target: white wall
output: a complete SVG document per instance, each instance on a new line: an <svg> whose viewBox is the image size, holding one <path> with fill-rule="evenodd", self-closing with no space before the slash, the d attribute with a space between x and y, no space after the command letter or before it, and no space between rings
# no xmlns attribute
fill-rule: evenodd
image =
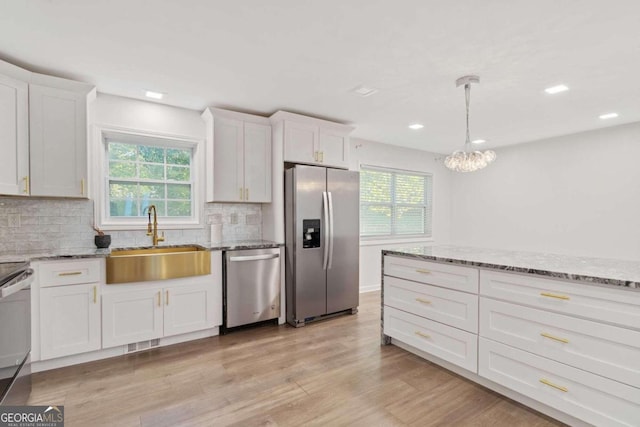
<svg viewBox="0 0 640 427"><path fill-rule="evenodd" d="M129 128L170 135L192 137L205 139L205 125L198 111L175 107L123 97L99 93L96 100L94 116L96 124Z"/></svg>
<svg viewBox="0 0 640 427"><path fill-rule="evenodd" d="M429 239L360 240L360 291L367 291L379 289L381 282L381 249L386 248L392 248L416 245L445 244L449 242L450 228L450 198L451 174L443 165L442 161L435 161L442 155L359 139L351 138L350 149L350 170L360 170L360 165L368 165L431 173L433 177L433 237Z"/></svg>
<svg viewBox="0 0 640 427"><path fill-rule="evenodd" d="M497 162L484 170L469 174L452 174L452 214L451 243L462 245L636 260L640 260L640 166L640 123L636 123L508 147L497 151Z"/></svg>

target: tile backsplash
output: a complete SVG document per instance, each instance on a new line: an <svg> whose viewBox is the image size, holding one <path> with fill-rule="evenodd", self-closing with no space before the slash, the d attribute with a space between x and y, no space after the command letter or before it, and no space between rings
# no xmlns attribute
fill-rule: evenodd
<svg viewBox="0 0 640 427"><path fill-rule="evenodd" d="M94 241L95 234L92 228L94 203L90 200L19 198L0 197L0 255L28 253L72 252L74 249L83 250L95 248ZM206 245L210 243L210 224L222 224L222 240L241 240L260 239L262 234L261 226L262 220L261 205L253 204L225 204L207 203L204 208L204 221L207 225L203 228L175 230L163 230L160 222L160 230L165 232L166 239L165 244L185 244L192 243ZM112 238L112 247L141 246L150 246L150 239L142 229L131 231L108 231Z"/></svg>

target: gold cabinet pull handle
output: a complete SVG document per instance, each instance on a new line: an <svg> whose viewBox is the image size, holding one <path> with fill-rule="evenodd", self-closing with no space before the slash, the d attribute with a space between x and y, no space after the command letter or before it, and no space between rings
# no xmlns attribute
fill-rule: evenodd
<svg viewBox="0 0 640 427"><path fill-rule="evenodd" d="M249 199L249 189L247 188L245 188L245 200L248 201Z"/></svg>
<svg viewBox="0 0 640 427"><path fill-rule="evenodd" d="M73 276L80 275L83 273L80 271L75 271L71 272L64 272L58 273L58 276Z"/></svg>
<svg viewBox="0 0 640 427"><path fill-rule="evenodd" d="M29 192L29 176L25 176L23 179L24 183L24 188L23 192L24 194L28 194Z"/></svg>
<svg viewBox="0 0 640 427"><path fill-rule="evenodd" d="M432 337L428 334L426 334L420 331L415 331L415 334L423 338L430 338Z"/></svg>
<svg viewBox="0 0 640 427"><path fill-rule="evenodd" d="M324 159L324 153L322 150L320 153L319 151L320 162L323 163Z"/></svg>
<svg viewBox="0 0 640 427"><path fill-rule="evenodd" d="M169 304L169 292L170 291L166 290L166 300L165 302L168 307Z"/></svg>
<svg viewBox="0 0 640 427"><path fill-rule="evenodd" d="M317 161L315 162L319 161L318 158L318 151L314 151L314 161Z"/></svg>
<svg viewBox="0 0 640 427"><path fill-rule="evenodd" d="M540 333L540 335L546 338L557 341L563 343L569 343L569 340L565 338L563 338L557 337L548 333L542 332L544 333Z"/></svg>
<svg viewBox="0 0 640 427"><path fill-rule="evenodd" d="M243 188L239 188L239 199L242 200L243 200Z"/></svg>
<svg viewBox="0 0 640 427"><path fill-rule="evenodd" d="M430 274L431 272L430 270L424 269L417 269L415 270L417 273L426 274Z"/></svg>
<svg viewBox="0 0 640 427"><path fill-rule="evenodd" d="M540 295L546 297L564 300L570 300L570 297L565 295L558 294L547 292L541 292Z"/></svg>
<svg viewBox="0 0 640 427"><path fill-rule="evenodd" d="M157 299L158 307L161 307L161 291L158 291L157 295Z"/></svg>
<svg viewBox="0 0 640 427"><path fill-rule="evenodd" d="M431 304L431 301L429 300L424 299L420 298L415 298L416 301L424 304Z"/></svg>
<svg viewBox="0 0 640 427"><path fill-rule="evenodd" d="M85 196L85 180L83 179L82 178L80 182L81 188L81 195Z"/></svg>
<svg viewBox="0 0 640 427"><path fill-rule="evenodd" d="M93 286L93 303L96 304L97 302L97 286Z"/></svg>
<svg viewBox="0 0 640 427"><path fill-rule="evenodd" d="M544 378L539 379L539 380L541 383L551 387L559 390L563 392L568 392L568 390L566 387L557 385Z"/></svg>

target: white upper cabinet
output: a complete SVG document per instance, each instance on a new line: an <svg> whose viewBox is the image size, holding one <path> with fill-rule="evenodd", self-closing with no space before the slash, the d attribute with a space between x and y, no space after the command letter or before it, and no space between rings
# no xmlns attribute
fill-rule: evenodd
<svg viewBox="0 0 640 427"><path fill-rule="evenodd" d="M307 123L300 123L289 121L284 121L284 160L289 162L300 163L316 163L318 158L319 146L319 126Z"/></svg>
<svg viewBox="0 0 640 427"><path fill-rule="evenodd" d="M353 127L323 120L286 112L280 111L271 116L272 122L279 128L275 135L282 135L283 140L284 154L283 160L287 162L320 165L343 168L349 168L349 134L353 131Z"/></svg>
<svg viewBox="0 0 640 427"><path fill-rule="evenodd" d="M4 69L0 67L0 151L2 155L0 159L0 194L9 195L29 195L29 150L28 117L28 85L25 81L3 74Z"/></svg>
<svg viewBox="0 0 640 427"><path fill-rule="evenodd" d="M0 162L0 194L87 198L87 144L89 107L95 96L95 88L91 85L30 72L0 60L0 148L2 155Z"/></svg>
<svg viewBox="0 0 640 427"><path fill-rule="evenodd" d="M38 196L67 197L88 197L87 190L87 120L90 88L84 85L74 89L46 86L39 84L30 84L29 89L30 153L31 175L31 195Z"/></svg>
<svg viewBox="0 0 640 427"><path fill-rule="evenodd" d="M262 117L213 108L208 108L202 115L207 127L207 202L244 202L267 203L271 202L271 128L269 120Z"/></svg>

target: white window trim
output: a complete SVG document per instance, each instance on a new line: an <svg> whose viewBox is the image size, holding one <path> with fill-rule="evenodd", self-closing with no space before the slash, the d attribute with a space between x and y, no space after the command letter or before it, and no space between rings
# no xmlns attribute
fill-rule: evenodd
<svg viewBox="0 0 640 427"><path fill-rule="evenodd" d="M360 246L370 246L381 244L406 243L433 242L433 229L434 221L433 221L435 198L435 178L433 173L429 172L402 169L390 167L360 163L359 168L360 172L364 169L375 170L383 172L393 172L431 177L431 233L415 234L408 234L376 235L364 236L360 235Z"/></svg>
<svg viewBox="0 0 640 427"><path fill-rule="evenodd" d="M194 178L192 192L194 214L192 219L176 218L162 218L159 222L162 229L191 229L204 228L203 218L205 181L204 174L204 140L186 136L160 133L137 129L97 124L93 126L93 149L90 153L92 160L91 176L94 205L94 223L101 229L107 231L130 230L147 230L147 219L139 218L109 218L107 211L109 205L106 163L106 138L111 134L125 135L129 141L134 141L138 138L153 138L157 140L166 140L168 145L193 149L193 161L191 169Z"/></svg>

